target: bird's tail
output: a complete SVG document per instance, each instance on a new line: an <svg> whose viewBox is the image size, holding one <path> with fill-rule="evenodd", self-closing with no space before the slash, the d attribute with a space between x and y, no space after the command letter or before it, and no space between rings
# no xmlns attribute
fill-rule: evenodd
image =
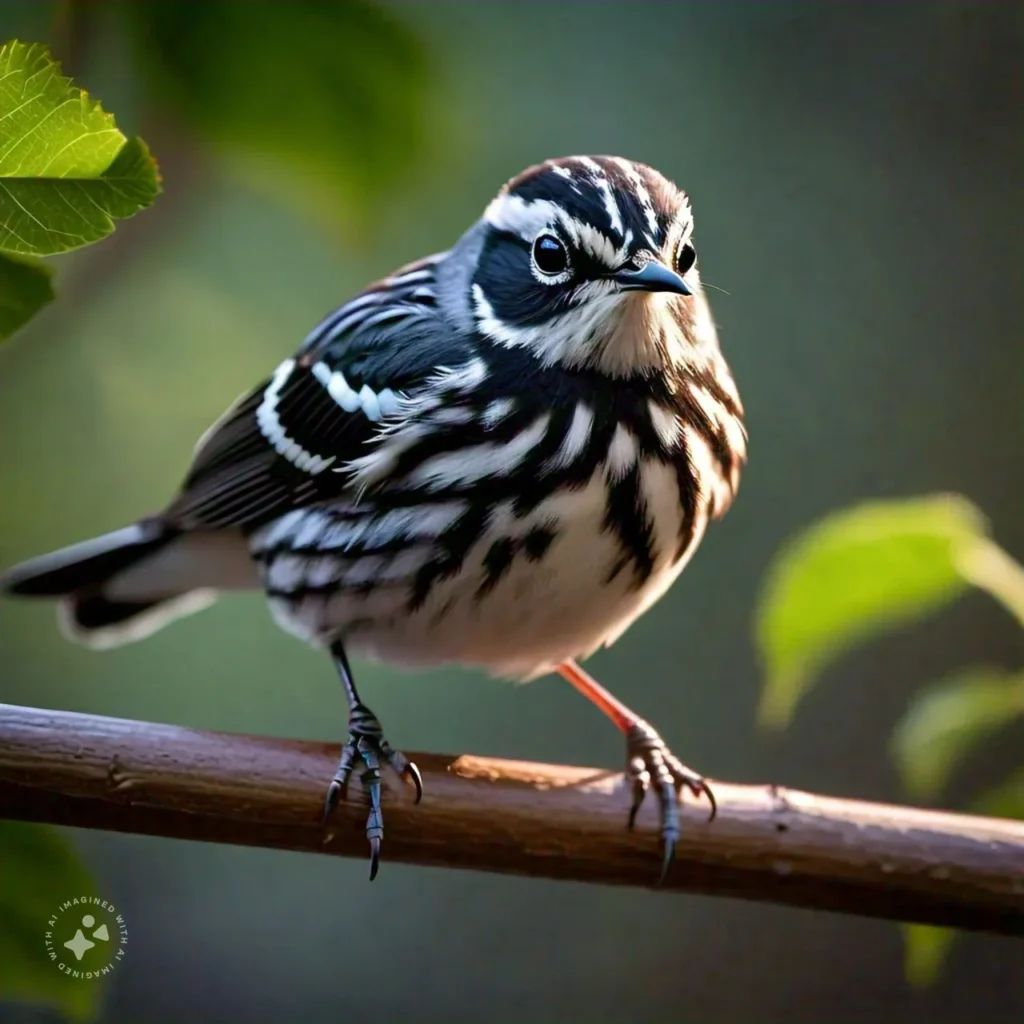
<svg viewBox="0 0 1024 1024"><path fill-rule="evenodd" d="M24 562L0 577L0 591L13 595L60 599L58 614L62 629L69 638L94 648L109 648L144 638L171 621L212 604L219 588L257 586L254 569L240 534L186 534L169 526L157 516L127 527Z"/></svg>

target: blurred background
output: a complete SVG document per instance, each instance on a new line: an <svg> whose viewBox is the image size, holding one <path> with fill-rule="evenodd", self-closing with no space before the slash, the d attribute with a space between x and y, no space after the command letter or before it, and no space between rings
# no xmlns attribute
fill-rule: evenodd
<svg viewBox="0 0 1024 1024"><path fill-rule="evenodd" d="M225 406L278 363L326 311L396 265L451 244L511 174L547 156L616 153L651 163L691 193L703 276L748 412L752 456L735 508L710 534L678 586L615 645L589 662L596 676L656 725L681 757L713 778L784 784L847 797L900 800L886 738L915 688L966 661L1014 665L1023 653L1013 623L983 596L842 661L781 737L754 728L760 674L751 639L751 619L763 570L786 537L823 513L860 499L955 489L976 500L1011 553L1024 553L1020 358L1022 6L1011 3L832 5L803 3L167 4L6 2L0 2L0 39L44 40L129 133L142 133L162 165L166 195L100 245L57 261L59 300L0 352L0 565L121 525L163 504L181 477L195 439ZM1017 942L966 936L932 989L916 993L904 983L895 925L744 903L385 864L371 888L364 862L69 830L106 896L124 910L131 946L107 993L106 1022L411 1020L444 1021L944 1022L1024 1020L1024 962ZM341 739L345 712L330 664L272 626L261 599L228 601L143 643L99 656L58 640L50 607L9 603L0 610L0 700L226 730ZM620 742L602 718L556 678L515 689L470 671L409 674L357 663L362 690L397 746L618 767ZM1019 760L1019 731L977 753L958 785L1002 777ZM51 1021L48 1011L0 1006L0 1021Z"/></svg>

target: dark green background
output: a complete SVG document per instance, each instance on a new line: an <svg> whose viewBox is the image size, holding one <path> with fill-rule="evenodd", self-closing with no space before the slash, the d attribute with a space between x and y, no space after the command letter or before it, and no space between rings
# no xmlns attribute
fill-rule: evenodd
<svg viewBox="0 0 1024 1024"><path fill-rule="evenodd" d="M752 459L737 501L671 594L589 667L660 729L681 756L714 778L776 782L855 798L900 799L885 740L914 688L965 662L1019 664L1022 643L1004 614L980 595L930 623L847 658L809 699L784 737L759 736L752 723L760 679L749 633L759 579L781 541L820 514L861 498L957 489L979 502L1008 550L1024 553L1021 501L1021 7L1014 4L465 4L395 6L424 42L440 83L431 151L342 244L287 208L240 186L161 109L143 109L122 41L113 33L77 74L127 126L143 131L165 168L167 196L100 246L62 263L59 302L0 354L0 565L129 521L163 503L180 477L195 439L226 404L285 357L322 313L395 265L452 243L511 174L544 157L589 152L622 154L651 163L691 192L703 270L722 338L748 408ZM385 865L371 888L364 863L79 831L74 839L130 926L130 949L108 997L107 1021L371 1021L464 1021L899 1022L1012 1021L1024 1017L1023 946L987 936L962 940L935 990L916 995L905 986L895 925L735 902ZM274 629L258 597L234 599L136 646L99 656L58 640L49 608L6 603L0 611L0 700L222 729L340 738L343 700L328 662ZM409 674L356 664L365 693L399 746L614 766L622 755L614 730L559 680L514 689L469 671ZM1019 761L1019 733L977 755L959 781L952 804ZM0 37L47 38L40 4L0 4ZM273 52L252 53L253 74L274 74ZM0 1011L0 1020L43 1020L33 1011Z"/></svg>

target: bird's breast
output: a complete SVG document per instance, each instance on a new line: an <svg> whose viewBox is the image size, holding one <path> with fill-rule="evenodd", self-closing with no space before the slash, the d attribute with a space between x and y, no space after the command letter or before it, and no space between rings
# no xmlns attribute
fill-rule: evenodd
<svg viewBox="0 0 1024 1024"><path fill-rule="evenodd" d="M523 361L521 354L507 350L478 355L437 375L401 421L383 430L367 454L347 464L353 485L348 501L295 510L258 531L251 539L276 618L287 628L316 643L343 639L352 652L414 667L455 662L486 667L495 674L528 678L611 642L664 593L692 555L710 516L721 514L732 499L745 450L740 408L725 367L713 360L676 377L615 378L590 371L570 372Z"/></svg>
<svg viewBox="0 0 1024 1024"><path fill-rule="evenodd" d="M544 672L570 657L581 657L615 638L668 589L695 549L707 521L709 501L694 484L688 463L642 456L625 432L616 431L604 457L585 480L557 488L523 514L513 493L481 505L469 498L427 502L403 508L321 508L293 512L252 538L275 615L285 628L317 643L344 637L353 653L416 667L452 662L481 666L499 675L524 679Z"/></svg>

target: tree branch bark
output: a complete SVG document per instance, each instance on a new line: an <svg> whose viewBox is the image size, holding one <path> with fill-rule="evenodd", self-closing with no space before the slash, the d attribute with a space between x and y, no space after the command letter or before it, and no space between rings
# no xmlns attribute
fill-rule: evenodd
<svg viewBox="0 0 1024 1024"><path fill-rule="evenodd" d="M208 732L173 726L0 704L0 817L187 839L366 857L365 806L357 779L328 829L319 824L325 789L336 765L339 744ZM684 834L665 889L1020 935L1024 934L1024 823L825 797L775 787L715 783L720 815L712 824L706 822L706 805L686 805ZM638 886L653 886L660 868L655 800L648 798L632 834L624 828L629 797L621 774L603 770L416 752L426 792L419 806L400 781L386 776L384 871L389 861Z"/></svg>

